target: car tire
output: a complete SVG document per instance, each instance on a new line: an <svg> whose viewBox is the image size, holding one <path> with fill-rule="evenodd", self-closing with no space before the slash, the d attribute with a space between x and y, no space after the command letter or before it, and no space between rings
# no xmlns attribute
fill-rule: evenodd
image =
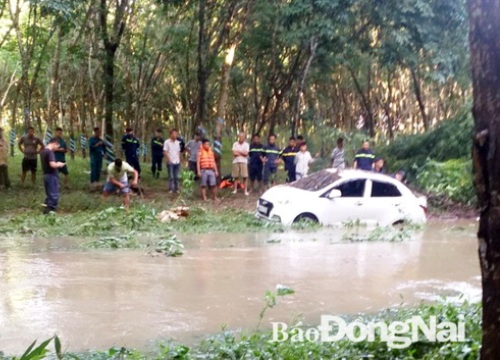
<svg viewBox="0 0 500 360"><path fill-rule="evenodd" d="M318 223L319 222L316 216L310 213L303 213L299 215L294 219L293 223L297 223L301 221L316 223Z"/></svg>

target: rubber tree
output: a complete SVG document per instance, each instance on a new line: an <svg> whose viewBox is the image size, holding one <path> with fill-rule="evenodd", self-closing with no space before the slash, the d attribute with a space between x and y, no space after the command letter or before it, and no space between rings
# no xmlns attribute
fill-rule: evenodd
<svg viewBox="0 0 500 360"><path fill-rule="evenodd" d="M482 277L482 285L483 319L482 323L483 335L481 353L481 360L489 360L498 359L500 339L500 190L500 39L500 0L468 0L469 18L470 27L469 34L473 87L473 112L475 123L475 133L473 141L473 162L474 180L481 213L478 235L479 241L479 255Z"/></svg>
<svg viewBox="0 0 500 360"><path fill-rule="evenodd" d="M102 62L104 79L105 107L104 118L105 116L105 128L106 136L113 140L114 135L113 124L113 118L115 90L115 68L116 54L118 49L129 18L135 1L129 0L120 0L114 1L100 0L99 8L99 27L101 39L104 45L103 64ZM111 7L113 12L110 14Z"/></svg>

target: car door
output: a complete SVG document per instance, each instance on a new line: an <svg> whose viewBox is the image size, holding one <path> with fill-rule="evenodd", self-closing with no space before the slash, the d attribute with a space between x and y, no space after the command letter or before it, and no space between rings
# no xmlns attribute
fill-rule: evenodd
<svg viewBox="0 0 500 360"><path fill-rule="evenodd" d="M366 179L349 179L335 186L323 195L325 207L324 206L325 215L324 213L325 223L332 224L344 223L358 220L363 221L365 217L365 212L364 208L366 204L365 189ZM329 197L332 190L340 190L342 196L334 198Z"/></svg>
<svg viewBox="0 0 500 360"><path fill-rule="evenodd" d="M369 188L369 197L366 202L365 210L367 218L371 223L372 221L381 225L390 225L395 222L404 218L403 203L403 198L401 193L397 186L389 182L378 181L376 180L371 180Z"/></svg>

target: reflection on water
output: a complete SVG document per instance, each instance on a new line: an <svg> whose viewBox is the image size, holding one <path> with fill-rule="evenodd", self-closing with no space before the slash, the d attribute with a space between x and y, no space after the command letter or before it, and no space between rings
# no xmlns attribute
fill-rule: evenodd
<svg viewBox="0 0 500 360"><path fill-rule="evenodd" d="M355 243L342 242L338 229L326 229L313 233L184 235L181 239L186 243L187 253L180 258L149 257L142 251L91 251L71 250L66 239L51 240L41 239L13 241L0 241L0 348L8 353L18 353L34 340L47 338L57 333L71 350L120 346L146 348L159 338L187 341L219 331L223 325L233 329L255 329L263 303L264 291L274 289L278 282L290 286L297 292L266 314L269 320L287 321L302 313L308 323L318 322L320 314L342 314L375 311L404 303L411 304L444 296L455 298L463 296L473 300L480 298L480 283L475 234L475 223L431 223L422 235L411 241L396 243L375 242Z"/></svg>

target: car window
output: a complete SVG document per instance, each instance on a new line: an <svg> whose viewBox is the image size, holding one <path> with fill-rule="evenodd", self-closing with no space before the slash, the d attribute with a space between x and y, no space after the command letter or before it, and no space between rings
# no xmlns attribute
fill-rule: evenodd
<svg viewBox="0 0 500 360"><path fill-rule="evenodd" d="M342 197L363 197L364 195L364 191L366 179L358 179L357 180L353 180L345 182L333 188L339 190L340 190L342 194Z"/></svg>
<svg viewBox="0 0 500 360"><path fill-rule="evenodd" d="M327 170L324 170L317 172L290 184L290 186L304 190L313 191L317 191L324 188L329 185L340 179L339 175L337 173L331 172Z"/></svg>
<svg viewBox="0 0 500 360"><path fill-rule="evenodd" d="M373 180L372 185L371 197L397 197L401 196L401 194L397 187L393 184L375 181L374 182Z"/></svg>

